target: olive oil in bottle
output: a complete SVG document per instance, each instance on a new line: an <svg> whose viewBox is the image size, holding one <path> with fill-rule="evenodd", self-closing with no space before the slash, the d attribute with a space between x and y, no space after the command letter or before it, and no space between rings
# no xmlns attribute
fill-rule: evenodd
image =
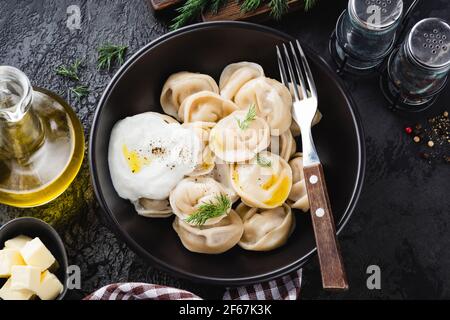
<svg viewBox="0 0 450 320"><path fill-rule="evenodd" d="M80 122L75 113L67 103L56 95L44 89L37 88L33 89L26 75L16 68L7 66L0 66L0 203L18 207L31 207L44 204L54 199L67 189L80 169L84 154L84 133Z"/></svg>

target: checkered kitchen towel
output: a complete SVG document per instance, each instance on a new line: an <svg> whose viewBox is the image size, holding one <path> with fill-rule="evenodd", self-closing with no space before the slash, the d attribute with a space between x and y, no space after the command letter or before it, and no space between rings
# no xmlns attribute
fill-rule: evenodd
<svg viewBox="0 0 450 320"><path fill-rule="evenodd" d="M201 300L201 298L192 293L183 290L159 285L140 283L119 283L105 286L101 288L85 298L85 300ZM300 296L300 290L302 278L302 269L271 281L253 285L227 289L223 297L224 300L297 300Z"/></svg>

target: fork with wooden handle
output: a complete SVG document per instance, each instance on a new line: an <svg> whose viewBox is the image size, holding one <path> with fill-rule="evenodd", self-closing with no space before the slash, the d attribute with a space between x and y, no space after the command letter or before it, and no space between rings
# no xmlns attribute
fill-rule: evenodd
<svg viewBox="0 0 450 320"><path fill-rule="evenodd" d="M301 46L298 40L294 43L284 44L280 47L276 47L280 73L283 84L289 88L289 82L293 85L294 98L293 109L293 117L301 129L303 156L303 168L316 242L322 278L323 288L333 290L348 290L348 283L338 243L336 238L335 225L325 182L323 169L314 146L311 130L311 124L317 110L318 100L317 93L311 71Z"/></svg>

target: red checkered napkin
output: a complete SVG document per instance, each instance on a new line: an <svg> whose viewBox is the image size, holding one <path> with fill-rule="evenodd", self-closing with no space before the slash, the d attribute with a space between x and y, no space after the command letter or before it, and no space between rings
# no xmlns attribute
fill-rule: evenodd
<svg viewBox="0 0 450 320"><path fill-rule="evenodd" d="M140 283L119 283L105 286L101 288L85 298L85 300L201 300L201 298L194 294L184 290L159 285ZM295 300L299 299L302 279L302 270L301 269L290 274L271 281L253 285L234 288L227 288L223 296L223 300Z"/></svg>

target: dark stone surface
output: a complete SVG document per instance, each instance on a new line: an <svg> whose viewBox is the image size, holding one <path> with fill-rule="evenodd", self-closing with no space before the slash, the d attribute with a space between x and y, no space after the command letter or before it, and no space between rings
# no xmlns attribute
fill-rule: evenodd
<svg viewBox="0 0 450 320"><path fill-rule="evenodd" d="M356 212L339 238L346 264L351 288L347 293L327 293L322 290L316 257L304 269L303 298L322 299L450 298L450 250L450 238L448 234L450 199L450 172L448 164L436 163L430 164L417 157L420 148L402 132L405 125L426 120L428 114L434 115L449 109L450 91L447 87L439 100L428 113L416 115L413 119L387 110L385 101L379 89L377 76L365 78L346 78L346 84L350 88L363 120L367 147L367 172L365 185ZM54 69L61 64L66 64L80 57L85 59L85 66L82 71L82 82L89 85L91 93L85 101L72 103L83 123L87 137L98 99L113 73L96 71L96 48L106 42L128 45L131 54L150 41L167 32L171 13L154 14L145 0L127 1L62 0L26 1L2 0L0 6L0 64L13 65L24 71L35 85L45 87L66 96L69 82L55 75ZM80 265L82 272L82 290L69 292L68 298L77 299L105 284L123 281L138 281L165 284L190 290L206 298L220 298L224 288L200 285L174 278L153 268L140 259L109 231L102 221L90 184L88 169L86 163L74 184L59 199L44 207L26 210L0 206L0 223L19 216L32 215L52 223L61 234L68 250L70 263ZM316 8L305 14L295 13L278 22L266 23L299 38L328 60L328 38L340 13L345 7L347 0L329 1L322 0ZM447 0L423 1L413 15L413 21L430 16L437 16L450 21L450 8ZM70 31L66 26L66 8L71 4L80 5L82 13L81 31ZM366 286L366 267L374 264L381 268L381 290L368 290Z"/></svg>

